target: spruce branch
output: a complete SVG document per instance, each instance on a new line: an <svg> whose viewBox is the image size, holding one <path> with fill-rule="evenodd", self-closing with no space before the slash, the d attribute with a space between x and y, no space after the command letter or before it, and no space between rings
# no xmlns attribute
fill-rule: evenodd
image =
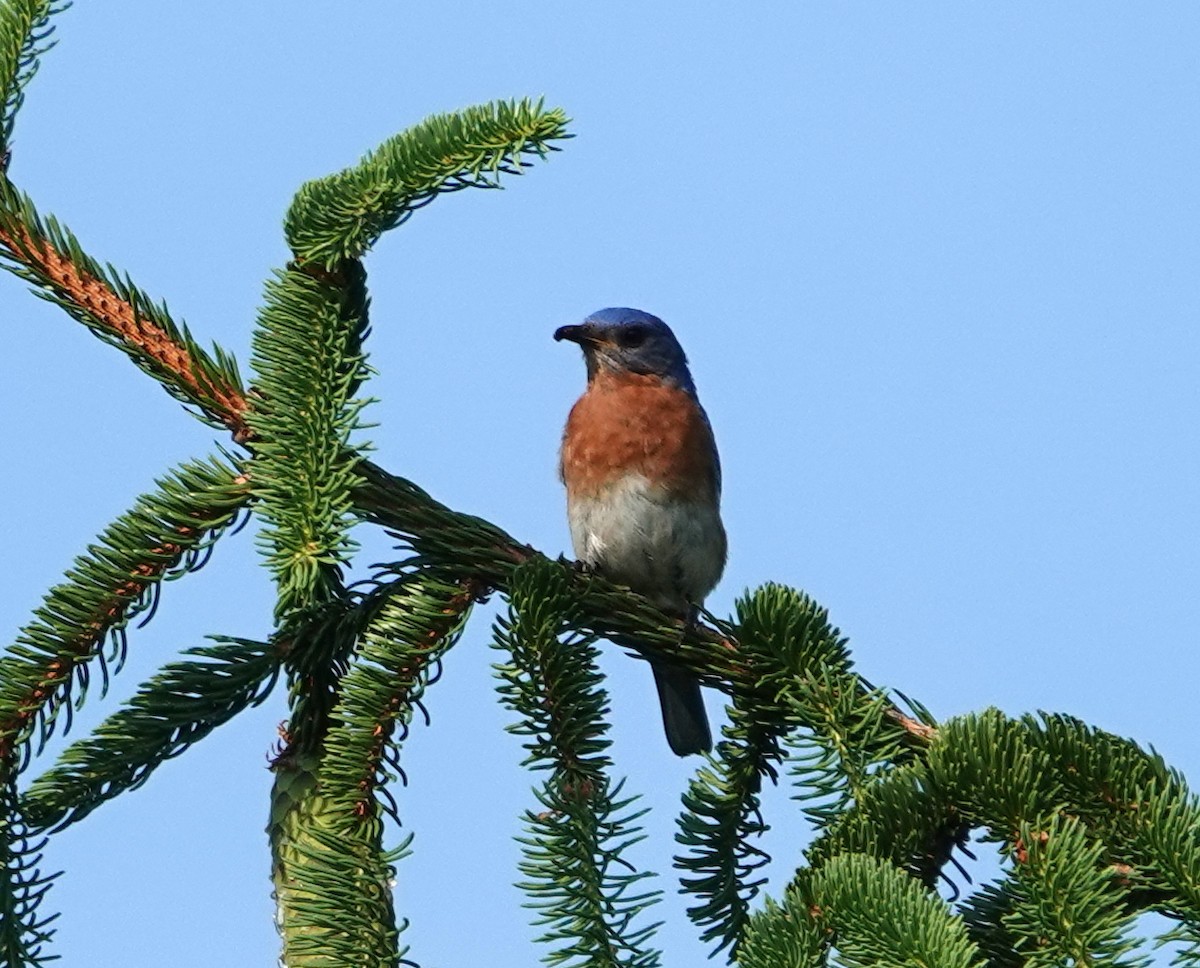
<svg viewBox="0 0 1200 968"><path fill-rule="evenodd" d="M763 881L754 874L769 858L752 843L768 829L758 810L758 793L763 777L775 783L784 754L779 743L791 732L793 745L816 747L816 755L802 756L794 770L804 785L804 797L823 801L809 812L818 822L827 822L867 788L873 766L905 760L909 731L885 713L893 707L885 696L855 675L843 635L829 623L827 612L804 593L769 583L737 600L737 621L725 629L738 643L736 657L751 673L733 689L729 726L712 762L700 770L684 797L685 810L676 839L691 851L677 859L677 866L692 875L683 877L684 888L702 897L702 903L689 909L690 917L705 928L703 940L717 940L717 952L729 946L733 957L748 920L750 904Z"/></svg>
<svg viewBox="0 0 1200 968"><path fill-rule="evenodd" d="M963 921L952 914L945 902L932 893L918 880L886 861L862 854L848 853L835 857L821 867L805 873L797 884L806 911L831 933L841 964L854 968L973 968L984 963L979 951L968 935ZM789 913L799 918L799 905L793 905Z"/></svg>
<svg viewBox="0 0 1200 968"><path fill-rule="evenodd" d="M992 840L1009 841L1024 821L1043 826L1063 807L1063 798L1049 760L1028 735L1026 727L993 709L984 713L947 720L940 725L930 745L915 758L898 758L874 774L857 795L853 805L844 811L809 848L806 855L814 867L844 852L860 852L887 859L929 885L936 881L956 846L964 846L972 828L985 828Z"/></svg>
<svg viewBox="0 0 1200 968"><path fill-rule="evenodd" d="M396 765L397 745L390 735L398 721L404 727L437 665L436 657L455 641L476 590L470 585L442 586L420 559L410 559L382 568L371 580L347 589L330 603L290 616L286 663L292 712L273 766L274 776L269 827L273 877L285 963L291 966L328 966L351 964L395 965L402 957L391 892L395 864L407 851L407 840L394 850L384 851L382 812L394 812L394 804L384 785ZM412 678L394 681L383 667L410 666Z"/></svg>
<svg viewBox="0 0 1200 968"><path fill-rule="evenodd" d="M1141 805L1152 791L1187 798L1187 784L1179 774L1169 768L1158 754L1142 749L1135 743L1086 724L1071 716L1043 712L1037 715L1026 715L1019 720L1026 741L1046 758L1072 811L1093 827L1104 830L1104 839L1125 838L1136 828L1134 824L1121 824L1138 812Z"/></svg>
<svg viewBox="0 0 1200 968"><path fill-rule="evenodd" d="M556 946L543 957L546 964L614 968L650 968L659 964L660 953L647 945L658 925L639 923L644 911L658 899L660 892L642 890L641 883L650 874L634 870L622 855L625 850L642 839L637 821L645 811L627 812L637 797L621 797L623 782L612 783L605 714L609 711L596 664L597 651L587 636L567 633L573 625L574 600L565 571L548 560L532 560L515 571L510 587L508 616L496 620L496 647L508 653L509 660L495 665L502 701L521 718L508 729L526 738L526 766L550 774L536 794L540 809L525 812L524 858L519 869L529 880L518 885L532 897L529 906L540 912L534 923L546 927L538 941Z"/></svg>
<svg viewBox="0 0 1200 968"><path fill-rule="evenodd" d="M955 805L967 823L977 826L985 826L1002 837L1015 833L1024 821L1043 827L1064 805L1064 791L1049 759L1030 738L1027 726L992 708L981 713L958 717L941 723L938 736L929 749L927 761L933 789L947 802Z"/></svg>
<svg viewBox="0 0 1200 968"><path fill-rule="evenodd" d="M354 396L367 371L361 344L368 326L365 273L360 263L347 261L337 272L314 276L293 267L278 273L267 285L267 297L253 341L253 356L260 394L247 420L255 436L251 485L265 523L258 540L279 587L276 617L280 622L333 601L340 594L342 569L355 547L348 534L354 519L350 495L358 453L349 447L364 402Z"/></svg>
<svg viewBox="0 0 1200 968"><path fill-rule="evenodd" d="M577 603L577 626L580 631L609 640L643 658L651 658L684 667L705 684L729 694L752 695L763 709L778 708L774 680L765 678L777 665L764 668L759 657L748 655L739 640L738 625L720 623L714 627L684 623L662 611L639 594L595 574L580 573L562 558L557 563L568 573ZM392 474L367 459L357 464L358 481L351 492L355 507L367 521L384 527L426 559L477 581L483 587L507 591L514 572L523 562L546 557L489 521L446 507L414 483ZM925 749L936 735L936 729L887 702L882 712L887 721L881 742L895 740L911 751ZM853 691L860 703L870 704L878 700L878 691L856 676ZM801 593L768 584L763 593L770 595L795 596Z"/></svg>
<svg viewBox="0 0 1200 968"><path fill-rule="evenodd" d="M382 851L378 831L371 837L361 824L347 837L340 811L320 794L317 783L319 754L303 753L276 760L269 826L273 861L273 878L278 909L277 922L283 941L282 963L292 968L339 968L343 965L356 964L393 968L399 964L398 929L391 907L391 882L394 864L404 849L390 854Z"/></svg>
<svg viewBox="0 0 1200 968"><path fill-rule="evenodd" d="M356 862L348 869L338 865L336 837L329 830L355 813L357 805L325 808L326 799L318 795L318 774L331 724L332 711L339 698L341 678L346 674L359 639L395 591L409 591L412 574L403 564L393 569L399 576L387 581L384 573L363 584L365 589L347 589L339 598L304 615L291 616L285 659L291 714L272 765L274 775L268 831L271 848L273 877L276 887L277 919L286 948L300 957L307 951L321 964L316 938L329 937L352 947L365 940L362 936L347 938L334 930L331 935L328 908L321 905L320 896L331 889L338 898L362 871L377 884L390 878L382 852L382 825L373 823L378 838L375 853L366 852L362 842L363 824L353 831L360 839L350 847ZM374 951L381 943L391 951L397 936L372 934L364 942ZM368 894L377 904L390 903L389 896L371 888ZM395 931L394 916L383 922Z"/></svg>
<svg viewBox="0 0 1200 968"><path fill-rule="evenodd" d="M964 846L972 829L985 828L991 840L1010 841L1024 821L1044 827L1064 804L1048 759L1028 738L1025 727L993 709L981 715L969 715L942 722L928 748L919 757L904 759L875 773L853 802L805 852L814 868L841 854L859 852L885 859L932 886L956 847Z"/></svg>
<svg viewBox="0 0 1200 968"><path fill-rule="evenodd" d="M383 232L397 225L439 193L469 187L495 187L499 172L521 170L525 154L546 155L554 139L565 137L563 112L524 102L499 102L429 119L383 143L353 168L304 185L296 194L285 222L285 235L296 260L267 284L267 300L253 342L259 396L248 422L256 437L254 487L268 524L261 537L280 590L277 618L322 605L339 592L341 567L354 549L347 532L354 519L350 492L354 467L362 455L349 447L364 402L353 398L367 371L361 345L368 327L365 273L359 260Z"/></svg>
<svg viewBox="0 0 1200 968"><path fill-rule="evenodd" d="M357 648L394 596L407 599L419 591L423 573L433 580L436 572L424 573L425 563L417 557L381 567L374 577L349 588L335 600L306 614L293 615L290 632L278 637L285 643L284 660L288 683L291 713L274 766L279 771L295 770L295 763L318 761L323 754L333 721L334 709L341 697L341 681L351 668ZM476 586L456 584L450 612L439 612L439 622L431 625L450 637L455 628L444 624L446 616L471 604L460 592L476 593ZM429 587L438 587L435 580Z"/></svg>
<svg viewBox="0 0 1200 968"><path fill-rule="evenodd" d="M770 828L761 815L759 793L763 776L773 777L782 755L778 744L780 730L751 723L744 703L737 695L729 707L730 723L708 764L700 768L683 796L684 811L679 818L676 841L691 851L676 857L675 866L686 873L680 878L683 890L701 896L701 903L688 908L688 916L702 928L701 941L716 941L712 955L729 948L732 961L750 914L750 904L767 878L757 873L771 858L753 843Z"/></svg>
<svg viewBox="0 0 1200 968"><path fill-rule="evenodd" d="M1111 867L1103 863L1104 848L1077 819L1058 815L1042 829L1023 822L1018 833L1014 874L1002 925L1028 968L1049 968L1064 964L1137 968L1146 964L1145 959L1127 957L1138 943L1128 936L1133 914L1124 907L1125 891Z"/></svg>
<svg viewBox="0 0 1200 968"><path fill-rule="evenodd" d="M302 263L315 263L330 271L346 260L360 259L384 232L399 225L440 194L472 187L497 188L501 173L518 174L530 164L525 158L542 157L558 149L552 142L566 138L566 115L559 109L545 109L541 100L496 101L449 114L435 115L381 144L350 169L304 184L297 194L285 219L285 233L289 246Z"/></svg>
<svg viewBox="0 0 1200 968"><path fill-rule="evenodd" d="M871 686L855 672L844 635L830 623L827 610L803 593L770 582L738 600L736 633L742 655L753 660L759 694L748 712L756 710L761 724L783 724L795 756L791 772L801 792L796 799L810 803L805 812L818 824L825 823L863 793L876 768L884 764L898 765L911 756L913 731L885 693ZM932 738L936 731L926 726L926 732L916 734Z"/></svg>
<svg viewBox="0 0 1200 968"><path fill-rule="evenodd" d="M395 725L406 729L442 654L456 642L474 598L472 590L452 582L440 582L408 561L395 581L377 584L345 615L320 623L318 633L342 651L350 640L358 640L356 662L336 683L336 704L324 720L332 726L307 725L306 735L323 735L323 748L306 750L289 734L289 745L274 762L276 776L270 830L285 961L290 965L397 964L404 953L398 946L399 932L392 905L394 864L407 849L407 839L395 851L382 850L383 814L396 812L384 785L398 768ZM314 707L300 703L292 719L314 715ZM311 644L300 651L311 660Z"/></svg>
<svg viewBox="0 0 1200 968"><path fill-rule="evenodd" d="M104 268L85 253L76 238L52 217L43 220L28 197L0 177L0 265L32 285L34 293L61 307L73 318L85 325L94 335L124 352L138 367L161 383L168 393L186 405L194 406L207 422L228 428L238 441L245 438L244 414L248 405L234 358L215 344L212 355L199 346L185 325L175 323L164 304L158 304L110 266Z"/></svg>
<svg viewBox="0 0 1200 968"><path fill-rule="evenodd" d="M21 807L31 830L57 831L82 819L103 802L142 785L161 763L180 754L238 713L265 700L275 684L281 661L281 649L273 644L216 636L217 645L189 649L185 654L196 658L169 664L140 688L130 701L100 724L92 735L67 747L54 767L36 778L21 798Z"/></svg>
<svg viewBox="0 0 1200 968"><path fill-rule="evenodd" d="M971 829L982 830L984 840L1001 842L1016 864L1015 879L984 889L964 910L973 935L995 966L1014 964L1003 952L1030 936L1036 915L1066 928L1080 921L1084 926L1062 937L1061 946L1095 950L1094 962L1124 964L1133 945L1124 939L1129 915L1151 908L1180 921L1164 940L1181 940L1188 946L1180 957L1195 958L1200 951L1195 925L1200 921L1200 803L1156 755L1067 717L1048 715L1013 720L994 710L943 721L931 746L918 758L878 774L855 804L826 829L805 854L815 869L846 853L859 852L886 859L932 885L956 845L964 844ZM1060 908L1046 907L1055 896Z"/></svg>
<svg viewBox="0 0 1200 968"><path fill-rule="evenodd" d="M57 874L44 874L41 868L44 839L31 832L19 808L13 764L9 763L0 772L0 968L30 968L47 963L56 956L43 953L54 932L48 926L58 915L41 916L39 908Z"/></svg>
<svg viewBox="0 0 1200 968"><path fill-rule="evenodd" d="M338 702L333 710L321 765L321 786L323 794L343 804L347 816L365 822L374 822L380 813L376 797L385 792L384 786L398 777L398 747L404 740L427 685L437 677L442 657L459 639L479 590L409 563L410 571L388 586L385 599L360 635L353 665L340 681ZM386 812L396 814L391 800L382 804Z"/></svg>
<svg viewBox="0 0 1200 968"><path fill-rule="evenodd" d="M963 819L956 805L947 803L935 793L929 769L923 761L913 761L891 770L882 771L841 816L826 826L805 852L805 857L814 868L842 854L861 853L885 859L931 887L936 882L955 848L965 844L971 828Z"/></svg>
<svg viewBox="0 0 1200 968"><path fill-rule="evenodd" d="M798 677L786 696L790 717L804 724L788 737L790 774L799 792L792 798L803 803L806 816L819 827L833 822L851 804L864 795L875 774L887 764L901 763L914 754L905 727L888 714L896 708L883 690L846 689L846 673L830 668L817 668L808 677Z"/></svg>
<svg viewBox="0 0 1200 968"><path fill-rule="evenodd" d="M213 459L185 464L158 481L158 489L140 497L133 507L105 530L66 574L64 583L52 588L16 640L0 658L0 762L7 762L15 751L30 752L26 742L36 733L40 747L51 736L61 712L70 718L73 701L81 703L91 679L90 664L96 662L104 686L111 669L119 669L125 650L125 630L129 622L155 605L161 580L202 566L214 542L233 524L250 498L245 478L225 461Z"/></svg>
<svg viewBox="0 0 1200 968"><path fill-rule="evenodd" d="M16 115L23 103L25 87L37 72L41 56L53 47L51 18L69 7L69 2L55 3L44 0L5 0L0 6L0 154L5 161L0 167L6 169Z"/></svg>
<svg viewBox="0 0 1200 968"><path fill-rule="evenodd" d="M738 968L824 968L828 952L831 932L813 917L796 887L792 886L787 890L781 904L768 897L763 908L749 918L743 940L738 949Z"/></svg>
<svg viewBox="0 0 1200 968"><path fill-rule="evenodd" d="M1150 906L1185 922L1200 921L1200 807L1185 781L1154 752L1065 715L1044 713L1021 718L1028 741L1051 761L1053 774L1059 778L1068 813L1081 819L1105 849L1107 862L1122 873L1138 906Z"/></svg>
<svg viewBox="0 0 1200 968"><path fill-rule="evenodd" d="M1151 895L1156 909L1178 923L1161 940L1183 943L1183 947L1177 957L1177 964L1200 965L1200 802L1188 790L1165 790L1150 788L1143 793L1145 798L1135 813L1131 855L1145 862L1145 868L1138 871L1134 883L1147 882L1156 892Z"/></svg>

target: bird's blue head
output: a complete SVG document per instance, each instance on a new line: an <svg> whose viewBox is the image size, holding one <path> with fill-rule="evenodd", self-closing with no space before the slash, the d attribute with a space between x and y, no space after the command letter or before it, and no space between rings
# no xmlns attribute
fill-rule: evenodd
<svg viewBox="0 0 1200 968"><path fill-rule="evenodd" d="M554 334L555 341L567 340L578 343L583 350L587 366L589 381L602 370L658 376L694 393L694 386L683 349L667 324L651 314L633 308L608 308L597 311L586 318L582 324L560 327Z"/></svg>

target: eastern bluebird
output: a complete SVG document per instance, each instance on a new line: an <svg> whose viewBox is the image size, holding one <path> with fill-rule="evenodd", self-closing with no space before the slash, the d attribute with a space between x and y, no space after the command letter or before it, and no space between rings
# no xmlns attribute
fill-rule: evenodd
<svg viewBox="0 0 1200 968"><path fill-rule="evenodd" d="M642 594L663 609L692 621L697 607L720 579L726 559L726 537L719 511L721 472L711 425L698 400L684 351L669 327L657 317L631 308L608 308L592 314L580 325L559 327L553 338L579 343L584 354L589 384L568 417L562 441L560 475L566 487L569 525L576 557L605 576ZM698 681L686 671L652 663L668 744L680 756L709 750L713 744Z"/></svg>

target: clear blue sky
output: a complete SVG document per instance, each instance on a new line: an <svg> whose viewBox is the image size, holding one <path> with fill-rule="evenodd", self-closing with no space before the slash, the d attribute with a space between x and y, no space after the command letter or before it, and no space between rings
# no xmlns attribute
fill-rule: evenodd
<svg viewBox="0 0 1200 968"><path fill-rule="evenodd" d="M264 277L285 259L280 220L297 185L338 168L425 115L503 96L543 95L575 118L567 150L502 191L445 197L387 238L370 257L377 460L456 507L486 516L553 555L569 546L554 459L562 421L584 378L577 352L550 340L553 329L606 305L636 305L666 318L686 346L723 453L731 560L709 607L725 613L742 589L772 579L805 588L832 611L867 678L919 698L941 717L983 708L1065 711L1155 747L1193 779L1200 771L1193 707L1200 670L1200 406L1200 6L1191 3L819 4L514 4L127 3L78 5L60 18L60 46L45 61L19 122L11 174L34 199L193 326L245 359ZM265 835L269 752L286 706L281 692L52 843L47 863L68 871L47 902L62 910L58 949L67 965L267 965L275 956ZM10 447L0 475L8 515L2 621L7 641L75 554L166 467L211 450L215 437L118 355L7 276L0 284L6 348L0 397ZM480 613L428 700L435 720L403 752L412 787L398 793L417 853L400 867L398 892L415 958L425 965L532 965L539 956L515 889L517 815L533 799L492 689L488 615ZM212 632L262 637L270 631L271 595L247 531L223 544L204 573L167 588L158 618L132 637L132 659L106 703L88 703L85 727L172 655ZM667 963L696 963L702 954L670 881L674 814L693 764L675 760L661 739L648 669L609 649L617 768L654 808L639 861L664 873ZM808 838L783 791L769 801L777 889ZM388 556L386 545L366 534L364 563Z"/></svg>

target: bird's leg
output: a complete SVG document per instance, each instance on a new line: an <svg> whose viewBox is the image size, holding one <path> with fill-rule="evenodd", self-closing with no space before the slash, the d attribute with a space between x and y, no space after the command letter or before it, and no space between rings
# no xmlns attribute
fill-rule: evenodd
<svg viewBox="0 0 1200 968"><path fill-rule="evenodd" d="M689 602L684 612L680 618L678 637L676 641L676 646L681 646L690 632L694 632L699 627L699 607Z"/></svg>
<svg viewBox="0 0 1200 968"><path fill-rule="evenodd" d="M564 555L560 555L557 560L560 563L568 567L574 574L582 576L590 576L598 573L598 567L581 559L569 559Z"/></svg>

